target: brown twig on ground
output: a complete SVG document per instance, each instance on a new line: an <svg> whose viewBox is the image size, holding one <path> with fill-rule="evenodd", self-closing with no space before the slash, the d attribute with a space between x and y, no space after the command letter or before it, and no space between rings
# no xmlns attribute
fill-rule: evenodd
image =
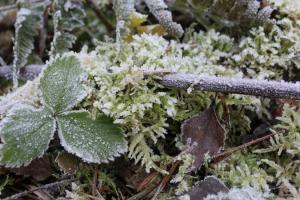
<svg viewBox="0 0 300 200"><path fill-rule="evenodd" d="M233 148L228 151L224 152L218 154L212 158L211 163L216 164L214 163L218 163L226 159L234 153L238 151L246 148L252 145L254 145L262 142L270 138L276 134L277 133L271 133L267 135L253 140L244 144L241 145Z"/></svg>
<svg viewBox="0 0 300 200"><path fill-rule="evenodd" d="M94 0L87 0L87 2L90 7L94 12L100 20L105 26L109 32L114 30L115 28L113 24L105 17L107 16L104 16L101 10L95 2Z"/></svg>
<svg viewBox="0 0 300 200"><path fill-rule="evenodd" d="M79 180L76 178L70 178L72 179L67 179L60 181L44 185L38 187L27 191L21 192L16 194L2 199L3 200L16 200L20 198L29 194L38 190L49 189L49 188L61 185L68 184L73 181Z"/></svg>
<svg viewBox="0 0 300 200"><path fill-rule="evenodd" d="M169 171L169 174L163 177L162 181L160 183L156 189L156 190L152 198L150 199L152 200L156 200L157 198L157 197L167 184L171 178L174 173L180 162L181 161L177 161L173 163Z"/></svg>
<svg viewBox="0 0 300 200"><path fill-rule="evenodd" d="M300 83L293 83L281 81L272 81L241 78L215 77L217 76L204 76L192 74L180 73L163 73L157 77L156 81L160 83L163 87L172 88L186 89L192 86L194 90L213 92L229 93L247 95L260 96L270 98L279 98L296 99L300 99ZM20 80L31 80L35 77L41 72L44 65L29 65L21 69L20 76ZM12 70L11 66L0 67L0 78L11 79L12 75ZM145 72L145 76L149 76L149 72ZM154 72L153 74L158 75Z"/></svg>

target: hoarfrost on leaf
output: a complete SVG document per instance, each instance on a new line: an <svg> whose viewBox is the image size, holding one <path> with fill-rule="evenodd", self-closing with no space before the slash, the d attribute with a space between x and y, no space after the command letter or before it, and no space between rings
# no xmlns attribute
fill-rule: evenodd
<svg viewBox="0 0 300 200"><path fill-rule="evenodd" d="M84 71L80 68L80 63L75 56L65 56L54 60L52 63L49 63L42 76L40 82L40 87L45 104L56 114L70 109L83 99L86 95L86 91L82 85L81 82L86 79L86 75Z"/></svg>
<svg viewBox="0 0 300 200"><path fill-rule="evenodd" d="M19 105L14 107L8 114L6 118L2 120L0 127L1 140L3 143L1 147L1 157L0 164L4 165L8 167L19 167L23 165L28 165L33 159L37 157L41 157L47 149L50 141L52 138L56 127L54 119L51 116L50 111L46 108L39 110L34 109L33 107L28 105Z"/></svg>
<svg viewBox="0 0 300 200"><path fill-rule="evenodd" d="M14 72L13 75L14 87L16 88L18 85L18 76L20 68L24 67L27 62L28 57L34 48L34 37L38 35L38 30L42 23L43 15L45 7L50 3L46 0L43 4L35 6L29 8L25 7L20 9L17 14L15 25L15 36L14 55L13 68Z"/></svg>
<svg viewBox="0 0 300 200"><path fill-rule="evenodd" d="M123 137L122 130L116 125L114 125L112 120L104 116L99 117L95 120L92 120L89 116L88 112L80 111L75 111L71 112L67 112L57 117L58 124L59 128L59 137L61 141L63 147L69 152L75 154L82 159L87 162L99 163L106 162L113 159L117 156L127 151L127 144Z"/></svg>

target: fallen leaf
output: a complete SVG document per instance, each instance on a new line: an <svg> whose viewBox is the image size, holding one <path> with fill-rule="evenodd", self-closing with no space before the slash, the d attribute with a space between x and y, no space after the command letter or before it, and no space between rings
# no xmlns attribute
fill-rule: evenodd
<svg viewBox="0 0 300 200"><path fill-rule="evenodd" d="M193 146L191 152L195 157L194 166L199 169L204 163L204 157L206 153L211 157L219 153L223 149L224 145L225 136L225 132L223 128L220 124L218 120L215 112L212 106L210 108L203 112L199 115L191 118L187 120L183 123L181 128L184 142L189 146Z"/></svg>
<svg viewBox="0 0 300 200"><path fill-rule="evenodd" d="M187 193L180 196L175 197L171 197L171 198L167 200L181 200L185 199L194 200L200 200L204 199L207 195L214 194L216 194L220 192L227 193L229 192L229 190L224 184L224 183L214 176L206 176L204 180L197 184L187 192Z"/></svg>
<svg viewBox="0 0 300 200"><path fill-rule="evenodd" d="M75 174L78 169L80 161L77 156L67 153L63 152L58 155L55 160L60 168L61 169L65 172L64 173L72 175L73 174Z"/></svg>
<svg viewBox="0 0 300 200"><path fill-rule="evenodd" d="M42 181L46 179L52 175L51 165L48 157L44 156L44 157L33 160L29 165L25 167L15 168L9 168L9 171L13 172L18 175L21 175L27 177L31 177L38 181Z"/></svg>

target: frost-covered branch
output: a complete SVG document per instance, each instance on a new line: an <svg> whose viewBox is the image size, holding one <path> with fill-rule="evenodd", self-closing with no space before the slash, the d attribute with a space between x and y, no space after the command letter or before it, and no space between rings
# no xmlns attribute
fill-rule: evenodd
<svg viewBox="0 0 300 200"><path fill-rule="evenodd" d="M145 0L145 2L150 11L164 28L165 28L170 35L180 38L183 34L184 33L183 29L180 24L173 22L171 13L168 9L167 11L168 7L163 0Z"/></svg>
<svg viewBox="0 0 300 200"><path fill-rule="evenodd" d="M43 66L44 65L27 65L27 66L20 69L19 78L21 80L32 80L39 75L42 70ZM13 67L11 66L2 66L4 67L0 67L0 78L2 78L8 80L12 79L13 75Z"/></svg>
<svg viewBox="0 0 300 200"><path fill-rule="evenodd" d="M231 93L238 94L259 96L271 98L279 98L300 99L300 83L292 83L281 81L272 81L262 80L246 79L223 77L205 76L201 76L193 74L176 73L172 73L164 75L164 73L146 72L144 76L148 76L152 74L158 75L160 78L156 80L162 85L169 88L174 88L187 89L191 87L195 90L214 92ZM20 74L20 79L25 80L31 80L35 77L42 71L43 65L29 65L21 69ZM12 66L5 66L0 68L0 78L11 79L12 77Z"/></svg>
<svg viewBox="0 0 300 200"><path fill-rule="evenodd" d="M300 83L291 83L280 81L255 80L251 79L243 79L223 77L203 76L196 75L192 74L183 74L179 73L177 74L170 74L163 76L159 82L166 87L186 89L192 86L196 90L217 92L250 95L267 97L272 98L281 98L300 99Z"/></svg>

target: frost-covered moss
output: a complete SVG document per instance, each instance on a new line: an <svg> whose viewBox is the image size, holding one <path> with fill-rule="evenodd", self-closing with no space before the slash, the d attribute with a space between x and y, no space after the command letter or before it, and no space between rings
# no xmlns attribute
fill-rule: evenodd
<svg viewBox="0 0 300 200"><path fill-rule="evenodd" d="M286 197L299 198L300 181L299 177L300 173L300 163L298 159L300 155L300 113L295 107L291 107L286 104L284 107L282 116L278 118L279 122L274 128L277 133L270 141L270 145L263 149L255 150L252 152L246 152L234 154L230 159L217 165L211 172L219 176L227 185L232 186L246 187L250 186L255 188L256 190L269 193L278 190ZM269 186L273 183L277 186Z"/></svg>
<svg viewBox="0 0 300 200"><path fill-rule="evenodd" d="M286 104L283 109L282 116L278 118L279 122L274 128L277 133L270 141L270 146L264 149L256 150L257 153L261 153L262 156L268 155L273 157L266 159L261 160L269 166L269 168L267 171L271 176L275 177L276 186L281 188L281 191L288 196L292 196L294 198L299 198L300 196L299 192L300 188L300 164L299 160L300 154L300 112L295 107L291 107Z"/></svg>
<svg viewBox="0 0 300 200"><path fill-rule="evenodd" d="M220 163L216 167L212 169L212 173L217 175L226 182L224 183L230 187L236 186L234 187L252 187L259 191L266 192L270 192L269 183L273 182L273 177L267 174L264 168L260 168L260 158L255 155L252 155L251 152L244 152L242 153L237 153L232 156L228 161Z"/></svg>
<svg viewBox="0 0 300 200"><path fill-rule="evenodd" d="M153 80L153 76L144 77L144 71L182 72L243 78L244 77L281 80L285 74L289 74L288 78L293 77L292 71L297 68L290 60L299 54L300 44L300 30L296 20L288 18L282 18L269 32L261 28L253 28L249 34L238 39L212 30L204 32L195 33L183 43L167 40L160 36L143 34L134 36L131 42L123 44L121 53L117 50L114 42L99 42L98 47L93 51L89 52L84 49L81 53L71 53L79 58L82 66L89 74L88 80L85 84L88 95L80 105L95 114L103 113L113 118L115 123L120 124L125 131L129 145L129 151L127 155L136 162L146 167L148 173L152 168L165 174L167 169L166 163L173 161L160 143L169 135L175 146L176 141L172 138L180 139L180 131L177 126L184 120L203 111L211 102L211 98L216 101L218 114L223 124L227 129L227 136L226 147L235 146L238 142L234 139L243 134L249 133L251 129L251 115L266 121L270 119L270 100L256 97L237 95L227 95L196 91L187 91L164 88ZM299 195L300 179L299 163L296 159L300 156L299 147L300 142L299 131L299 113L289 107L285 107L284 115L279 119L280 124L274 128L279 134L272 139L270 147L261 150L255 154L251 151L234 154L231 159L225 161L216 166L210 173L218 175L229 187L253 188L259 192L268 192L273 191L269 184L277 182L277 186L283 186L289 189L288 194L294 196ZM178 195L187 190L194 180L189 175L192 156L185 154L178 158L181 163L171 182L179 187L175 191ZM28 99L34 102L38 102L38 94L30 93L37 86L30 82L0 102L9 101L13 98L28 98L18 94L28 94L36 99Z"/></svg>
<svg viewBox="0 0 300 200"><path fill-rule="evenodd" d="M237 188L235 187L231 189L228 193L223 193L221 192L216 195L209 195L204 199L207 200L262 200L273 199L271 194L267 193L264 193L260 192L253 188L248 186L248 187Z"/></svg>
<svg viewBox="0 0 300 200"><path fill-rule="evenodd" d="M122 51L119 55L113 43L107 42L99 43L97 49L91 52L83 51L77 56L89 74L89 80L86 84L89 91L89 95L82 105L95 113L102 112L112 117L115 123L121 124L126 133L129 144L128 156L146 167L147 171L152 168L165 173L166 167L163 163L169 158L161 148L157 149L156 145L170 133L172 123L178 123L204 110L210 103L211 97L215 97L214 93L194 91L190 93L182 90L164 89L150 77L146 78L142 75L144 71L187 72L202 74L236 77L243 77L275 79L283 79L283 74L290 73L295 67L290 59L298 54L300 36L299 31L292 20L285 18L276 24L271 31L266 32L261 28L252 29L249 35L237 40L213 30L206 32L194 33L185 44L172 41L168 41L159 36L143 34L133 36L133 40L129 43L124 43ZM215 173L231 186L251 186L260 191L270 192L269 185L275 178L266 171L266 164L260 161L261 156L249 153L236 155L232 159L217 167ZM217 99L217 103L225 102L229 110L229 122L223 119L224 125L230 124L227 128L229 141L226 146L235 145L231 143L237 135L249 133L251 126L250 113L264 120L270 119L270 100L240 95L227 95ZM182 162L181 171L172 181L182 183L176 193L180 193L188 188L189 178L183 174L188 173L187 162ZM220 105L217 112L222 118L226 113Z"/></svg>

